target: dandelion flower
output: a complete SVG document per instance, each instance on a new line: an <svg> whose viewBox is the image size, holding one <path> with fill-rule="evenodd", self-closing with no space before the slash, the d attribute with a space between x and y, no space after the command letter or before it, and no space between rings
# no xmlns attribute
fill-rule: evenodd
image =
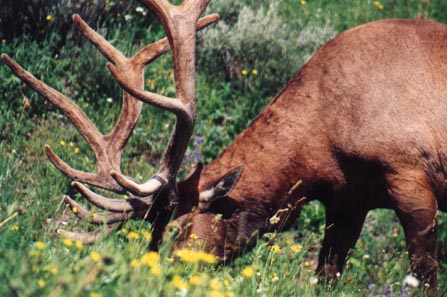
<svg viewBox="0 0 447 297"><path fill-rule="evenodd" d="M152 237L152 235L149 231L143 230L142 233L143 237L148 241L151 241Z"/></svg>
<svg viewBox="0 0 447 297"><path fill-rule="evenodd" d="M133 231L131 231L127 234L127 238L131 240L133 239L137 239L139 238L139 234Z"/></svg>
<svg viewBox="0 0 447 297"><path fill-rule="evenodd" d="M74 143L72 142L70 142L69 145L70 147L74 147Z"/></svg>
<svg viewBox="0 0 447 297"><path fill-rule="evenodd" d="M137 259L133 259L130 264L132 268L133 267L138 267L140 265L140 261Z"/></svg>
<svg viewBox="0 0 447 297"><path fill-rule="evenodd" d="M65 144L65 141L62 140L58 143L62 146L65 146L66 142Z"/></svg>
<svg viewBox="0 0 447 297"><path fill-rule="evenodd" d="M258 76L258 70L257 69L253 69L252 72L252 74L256 76L257 74Z"/></svg>
<svg viewBox="0 0 447 297"><path fill-rule="evenodd" d="M151 269L151 273L155 276L156 276L160 275L161 271L161 268L159 264L157 262L157 264L152 266Z"/></svg>
<svg viewBox="0 0 447 297"><path fill-rule="evenodd" d="M151 267L155 265L159 262L159 255L157 252L151 251L142 256L141 261L142 264L146 265Z"/></svg>
<svg viewBox="0 0 447 297"><path fill-rule="evenodd" d="M91 292L89 295L89 297L100 297L103 296L99 293L95 292Z"/></svg>
<svg viewBox="0 0 447 297"><path fill-rule="evenodd" d="M226 297L226 294L225 294L221 292L216 290L213 290L207 293L207 295L209 297Z"/></svg>
<svg viewBox="0 0 447 297"><path fill-rule="evenodd" d="M297 245L293 245L289 248L293 251L291 252L298 253L303 249L303 246L299 244L295 244Z"/></svg>
<svg viewBox="0 0 447 297"><path fill-rule="evenodd" d="M179 249L181 250L177 250L174 254L183 261L188 263L203 262L210 264L216 263L217 259L215 255L211 254L201 251L196 251L188 249Z"/></svg>
<svg viewBox="0 0 447 297"><path fill-rule="evenodd" d="M37 249L43 249L45 248L45 244L41 241L37 241L35 245Z"/></svg>
<svg viewBox="0 0 447 297"><path fill-rule="evenodd" d="M209 285L211 289L216 290L220 290L222 287L221 282L216 278L214 278L210 280Z"/></svg>
<svg viewBox="0 0 447 297"><path fill-rule="evenodd" d="M38 284L40 288L44 288L46 285L46 283L43 279L39 279L38 282Z"/></svg>
<svg viewBox="0 0 447 297"><path fill-rule="evenodd" d="M176 288L180 290L184 290L187 289L187 285L186 281L182 279L179 275L174 275L172 282L173 286Z"/></svg>
<svg viewBox="0 0 447 297"><path fill-rule="evenodd" d="M20 229L21 228L17 225L13 225L11 228L12 231L19 231Z"/></svg>
<svg viewBox="0 0 447 297"><path fill-rule="evenodd" d="M91 259L95 262L97 262L101 261L102 257L101 254L95 251L93 251L90 255Z"/></svg>
<svg viewBox="0 0 447 297"><path fill-rule="evenodd" d="M74 151L75 154L79 154L80 150L79 148L75 148Z"/></svg>
<svg viewBox="0 0 447 297"><path fill-rule="evenodd" d="M144 265L149 266L151 270L151 273L156 276L160 275L161 271L161 269L159 261L159 254L156 252L151 251L147 253L143 255L144 256L140 259L140 263Z"/></svg>
<svg viewBox="0 0 447 297"><path fill-rule="evenodd" d="M47 14L46 19L48 22L52 20L52 16L50 15L48 15Z"/></svg>
<svg viewBox="0 0 447 297"><path fill-rule="evenodd" d="M70 239L64 239L63 242L64 245L68 247L71 247L73 245L73 241Z"/></svg>
<svg viewBox="0 0 447 297"><path fill-rule="evenodd" d="M75 242L75 245L77 249L82 249L84 245L83 242L78 240L78 241Z"/></svg>
<svg viewBox="0 0 447 297"><path fill-rule="evenodd" d="M73 213L77 213L78 212L78 208L76 206L72 208Z"/></svg>
<svg viewBox="0 0 447 297"><path fill-rule="evenodd" d="M248 74L248 70L244 69L241 71L242 76L243 75L244 76Z"/></svg>
<svg viewBox="0 0 447 297"><path fill-rule="evenodd" d="M197 234L193 233L190 235L190 238L193 240L197 240L199 238Z"/></svg>
<svg viewBox="0 0 447 297"><path fill-rule="evenodd" d="M53 275L57 275L59 272L58 268L54 267L50 269L50 273Z"/></svg>
<svg viewBox="0 0 447 297"><path fill-rule="evenodd" d="M301 5L306 5L306 0L302 0L300 1Z"/></svg>
<svg viewBox="0 0 447 297"><path fill-rule="evenodd" d="M280 253L281 251L281 247L278 245L273 245L272 248L273 253Z"/></svg>
<svg viewBox="0 0 447 297"><path fill-rule="evenodd" d="M254 275L254 271L253 267L247 266L249 267L246 267L242 270L241 275L245 278L250 278Z"/></svg>
<svg viewBox="0 0 447 297"><path fill-rule="evenodd" d="M375 6L379 9L382 10L384 9L384 5L379 1L374 1L373 4Z"/></svg>
<svg viewBox="0 0 447 297"><path fill-rule="evenodd" d="M196 275L192 276L189 279L189 284L194 285L194 286L199 284L201 279L200 276Z"/></svg>

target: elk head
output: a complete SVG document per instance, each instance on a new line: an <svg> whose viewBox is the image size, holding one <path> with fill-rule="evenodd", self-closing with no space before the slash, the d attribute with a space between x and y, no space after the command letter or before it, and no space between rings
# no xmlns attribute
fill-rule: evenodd
<svg viewBox="0 0 447 297"><path fill-rule="evenodd" d="M179 195L178 189L191 182L200 172L202 165L197 166L196 172L182 182L177 183L177 175L196 121L195 84L195 40L196 30L203 28L219 19L216 13L199 19L209 0L186 0L180 5L174 5L165 0L140 0L141 4L152 10L162 23L167 37L144 47L131 58L126 57L86 24L78 14L73 16L74 23L87 40L94 44L109 61L107 66L115 79L123 89L123 102L121 114L111 134L103 135L86 115L73 101L44 83L26 71L6 54L2 54L2 59L17 76L42 96L53 103L72 123L93 149L97 160L98 169L96 173L83 172L72 168L57 156L49 146L45 146L45 152L52 163L64 174L74 180L72 184L85 198L106 212L97 214L88 211L68 196L63 198L76 215L94 224L108 224L107 233L111 232L124 221L131 218L141 218L157 223L159 227L154 231L156 240L171 217L190 211L195 202L189 202ZM175 127L157 173L142 185L133 179L122 174L120 168L122 152L137 122L144 102L162 109L168 110L176 115ZM176 94L176 98L171 98L144 90L144 70L147 65L169 50L173 51L173 58ZM100 237L100 232L81 233L59 230L64 237L91 243ZM110 199L93 192L85 184L128 195L129 199Z"/></svg>

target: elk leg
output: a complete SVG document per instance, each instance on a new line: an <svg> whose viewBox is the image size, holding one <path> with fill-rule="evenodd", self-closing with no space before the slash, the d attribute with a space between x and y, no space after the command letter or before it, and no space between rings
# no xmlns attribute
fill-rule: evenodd
<svg viewBox="0 0 447 297"><path fill-rule="evenodd" d="M427 293L431 295L437 295L437 290L436 286L437 282L437 212L438 210L437 201L433 192L430 187L425 174L417 172L413 169L401 174L388 177L390 186L389 192L395 204L395 210L402 224L405 236L411 263L411 269L422 282L429 285Z"/></svg>
<svg viewBox="0 0 447 297"><path fill-rule="evenodd" d="M326 209L326 225L325 234L321 251L320 250L317 272L318 276L324 276L330 279L335 279L338 273L341 273L344 263L349 252L354 246L360 234L366 215L366 210L357 212L359 213L334 212Z"/></svg>

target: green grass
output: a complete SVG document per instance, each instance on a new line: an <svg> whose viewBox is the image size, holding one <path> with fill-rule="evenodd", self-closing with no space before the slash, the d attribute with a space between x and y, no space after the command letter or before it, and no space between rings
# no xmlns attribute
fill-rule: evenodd
<svg viewBox="0 0 447 297"><path fill-rule="evenodd" d="M0 296L11 296L152 296L379 296L390 291L398 297L402 288L417 295L419 289L403 288L402 281L410 272L403 233L393 211L377 210L370 213L359 241L351 255L344 273L336 283L313 285L315 264L324 229L324 207L316 201L307 205L294 227L285 233L264 235L253 250L225 266L203 263L187 263L172 254L170 236L162 245L157 261L143 263L142 258L146 253L148 224L140 221L127 221L122 230L91 246L82 246L62 240L55 231L60 220L70 214L61 201L63 193L71 193L70 181L54 168L44 155L43 146L47 143L65 160L77 168L94 171L96 167L92 151L77 131L44 100L22 85L4 65L0 65L0 277ZM200 147L202 160L209 162L242 130L308 57L323 40L317 40L297 50L287 49L286 54L275 57L264 48L254 49L252 55L242 56L241 68L249 71L248 75L227 76L225 66L213 55L198 61L197 87L199 118L195 133L204 136ZM110 131L119 113L120 91L104 68L104 60L91 45L70 43L60 49L55 46L60 37L50 33L48 40L37 42L26 36L2 43L1 49L49 84L73 97L99 127L101 131ZM278 14L291 31L303 32L307 29L324 27L329 21L332 30L339 32L365 22L388 17L414 18L423 15L447 23L447 5L443 0L420 1L381 1L383 10L369 1L309 1L285 0L280 2ZM173 121L172 116L146 106L138 126L125 151L122 170L142 180L148 178L156 168L169 136ZM144 36L136 20L131 24L103 29L117 47L128 53L134 52L139 45L155 38L149 29ZM146 85L157 92L169 95L173 92L170 58L168 54L148 68ZM440 256L439 287L441 294L447 294L447 261L446 257L447 239L446 214L441 214L439 220L439 252ZM246 1L254 8L273 1ZM70 215L71 226L77 226L76 218ZM30 107L24 104L24 97L32 101ZM258 69L259 75L252 75L252 69ZM186 172L189 165L186 161L182 172ZM229 11L228 17L234 17L234 12ZM112 98L112 104L107 103L107 98ZM159 264L159 273L153 269ZM248 271L247 267L253 268L253 274Z"/></svg>

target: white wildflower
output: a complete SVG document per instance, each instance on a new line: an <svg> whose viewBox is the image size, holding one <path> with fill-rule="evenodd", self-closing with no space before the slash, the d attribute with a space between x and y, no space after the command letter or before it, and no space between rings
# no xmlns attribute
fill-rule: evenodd
<svg viewBox="0 0 447 297"><path fill-rule="evenodd" d="M411 275L408 275L404 278L403 283L404 287L406 285L413 287L418 287L420 282L417 278Z"/></svg>

